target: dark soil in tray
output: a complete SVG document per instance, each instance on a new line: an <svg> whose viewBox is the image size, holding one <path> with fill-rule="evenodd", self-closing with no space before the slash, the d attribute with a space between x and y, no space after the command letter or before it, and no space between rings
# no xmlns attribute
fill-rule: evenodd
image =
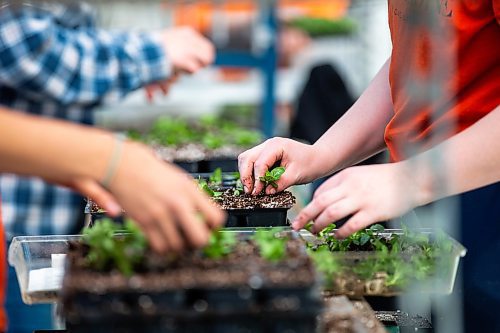
<svg viewBox="0 0 500 333"><path fill-rule="evenodd" d="M263 332L284 332L307 333L315 330L317 316L321 310L321 301L312 264L306 255L303 243L296 238L287 241L285 258L278 262L269 262L260 257L256 246L252 240L239 240L233 252L221 259L209 259L197 250L180 256L173 255L162 256L152 253L147 254L144 261L137 266L134 275L127 277L109 267L100 272L90 269L85 258L89 247L81 243L72 243L68 254L69 266L64 280L62 295L63 312L70 332L157 332L204 332L208 333Z"/></svg>
<svg viewBox="0 0 500 333"><path fill-rule="evenodd" d="M241 194L235 197L233 189L225 189L220 196L213 198L223 210L258 209L272 209L281 208L290 209L295 204L296 200L290 191L285 191L272 195L263 195L254 196L247 194Z"/></svg>
<svg viewBox="0 0 500 333"><path fill-rule="evenodd" d="M146 292L195 288L225 288L246 286L257 287L302 287L314 284L315 276L310 260L305 254L303 244L300 240L290 240L287 244L287 256L282 262L272 263L265 260L258 255L258 250L252 241L242 241L238 244L233 252L223 259L211 259L204 257L201 252L195 251L180 256L172 255L163 256L152 253L148 254L143 262L136 269L136 274L131 277L127 277L116 271L97 272L88 268L85 258L88 252L88 247L80 243L71 243L69 255L70 267L69 273L64 282L64 290L67 296L74 291L86 291L100 294L104 292L134 290Z"/></svg>

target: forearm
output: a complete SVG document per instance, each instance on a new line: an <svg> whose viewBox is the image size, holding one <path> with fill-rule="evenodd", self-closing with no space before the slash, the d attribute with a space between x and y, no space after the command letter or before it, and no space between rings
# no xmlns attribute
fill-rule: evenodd
<svg viewBox="0 0 500 333"><path fill-rule="evenodd" d="M89 178L99 181L104 177L105 170L113 148L114 140L110 133L92 128L44 118L26 115L0 108L0 172L5 172L37 176L61 184L70 184L72 180L79 178Z"/></svg>
<svg viewBox="0 0 500 333"><path fill-rule="evenodd" d="M500 105L497 108L470 127L440 144L414 158L402 162L416 182L416 198L418 206L452 195L462 193L500 181L500 151L498 147L500 140L500 132L498 128L500 121Z"/></svg>
<svg viewBox="0 0 500 333"><path fill-rule="evenodd" d="M18 30L19 36L12 40L0 33L0 58L5 60L0 62L0 84L13 88L34 99L45 99L53 100L61 104L73 104L93 105L107 99L115 100L134 90L151 82L165 79L170 73L170 67L159 36L154 34L129 32L113 33L88 27L73 29L60 25L55 18L47 14L37 15L37 11L23 10L11 12L6 8L0 15L0 31Z"/></svg>
<svg viewBox="0 0 500 333"><path fill-rule="evenodd" d="M316 177L324 176L357 163L385 149L384 132L387 124L393 115L392 103L389 82L389 66L390 60L388 60L381 69L361 96L342 118L337 121L313 146L316 152L318 159L314 165L318 168L314 172Z"/></svg>

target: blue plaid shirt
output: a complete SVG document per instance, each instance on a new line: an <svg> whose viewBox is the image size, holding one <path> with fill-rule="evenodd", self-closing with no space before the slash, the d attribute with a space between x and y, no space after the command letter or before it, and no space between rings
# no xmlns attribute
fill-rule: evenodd
<svg viewBox="0 0 500 333"><path fill-rule="evenodd" d="M92 109L101 103L117 101L128 93L149 83L167 78L171 70L157 35L137 32L113 32L100 30L95 27L93 10L87 4L75 2L67 4L0 6L0 104L18 110L49 117L60 118L86 124L93 124ZM8 238L18 235L64 234L74 232L81 228L75 223L82 210L82 198L67 189L49 185L38 179L17 177L13 175L1 175L0 179L3 219Z"/></svg>

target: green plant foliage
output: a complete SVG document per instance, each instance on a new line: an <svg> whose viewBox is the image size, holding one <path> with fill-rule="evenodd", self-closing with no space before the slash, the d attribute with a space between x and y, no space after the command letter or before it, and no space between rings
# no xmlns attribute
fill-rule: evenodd
<svg viewBox="0 0 500 333"><path fill-rule="evenodd" d="M326 281L331 281L336 273L341 271L342 267L338 260L334 257L326 246L321 246L314 250L310 248L306 249L313 262L317 270L322 273Z"/></svg>
<svg viewBox="0 0 500 333"><path fill-rule="evenodd" d="M147 137L148 141L156 142L162 145L168 146L179 145L195 141L197 140L198 135L186 120L178 118L162 117L157 120L153 125Z"/></svg>
<svg viewBox="0 0 500 333"><path fill-rule="evenodd" d="M344 18L336 20L327 19L319 18L305 17L301 17L293 20L288 24L291 26L297 28L305 32L312 37L317 37L337 35L343 35L350 34L356 31L357 26L355 21L349 18Z"/></svg>
<svg viewBox="0 0 500 333"><path fill-rule="evenodd" d="M285 167L276 167L270 171L266 171L265 175L261 177L259 177L260 181L264 182L266 188L269 184L270 185L275 188L278 188L277 182L281 177L285 171Z"/></svg>
<svg viewBox="0 0 500 333"><path fill-rule="evenodd" d="M310 254L318 269L324 274L346 274L352 272L362 279L372 279L381 274L385 277L384 282L386 287L403 288L413 281L422 281L438 273L437 268L444 258L451 253L453 245L443 232L438 232L432 240L427 234L414 232L403 225L403 234L383 235L385 228L381 225L373 225L367 229L356 232L344 239L335 239L334 234L335 225L331 225L319 233L320 245L308 245ZM326 258L325 249L329 251L330 255L337 259L342 257L335 255L336 252L360 251L373 252L373 254L351 266L342 265L335 261L335 266L331 271L327 270ZM323 254L315 254L319 251Z"/></svg>
<svg viewBox="0 0 500 333"><path fill-rule="evenodd" d="M224 138L220 135L212 133L206 133L202 138L202 142L204 146L210 149L215 149L219 148L223 146L225 142Z"/></svg>
<svg viewBox="0 0 500 333"><path fill-rule="evenodd" d="M210 149L216 149L226 145L232 145L243 148L247 148L255 145L261 142L263 137L259 131L249 129L242 127L231 121L225 120L213 115L206 115L201 117L198 121L189 121L183 118L167 117L162 117L155 121L150 130L147 134L142 134L136 131L129 131L128 135L131 139L148 143L156 143L161 145L178 147L189 143L196 144L201 144Z"/></svg>
<svg viewBox="0 0 500 333"><path fill-rule="evenodd" d="M260 256L270 262L277 262L281 261L284 257L286 253L286 246L287 240L286 238L282 238L277 235L283 228L261 229L259 227L252 238L252 239L256 244L259 249Z"/></svg>
<svg viewBox="0 0 500 333"><path fill-rule="evenodd" d="M134 271L134 267L143 260L148 244L144 235L134 222L129 219L126 220L123 226L115 223L109 218L96 221L93 227L83 229L83 242L89 246L89 252L86 258L88 265L94 269L99 270L103 270L109 267L117 269L126 276L132 275Z"/></svg>
<svg viewBox="0 0 500 333"><path fill-rule="evenodd" d="M220 168L216 168L211 174L209 177L209 184L212 186L221 186L222 184L222 169Z"/></svg>
<svg viewBox="0 0 500 333"><path fill-rule="evenodd" d="M204 255L210 258L214 259L218 259L226 256L232 252L237 243L237 240L235 234L231 232L227 232L215 231L211 235L209 243L203 250Z"/></svg>
<svg viewBox="0 0 500 333"><path fill-rule="evenodd" d="M217 191L212 188L211 187L207 182L206 180L202 179L198 179L198 184L199 188L209 196L215 199L216 199L222 196L223 192Z"/></svg>

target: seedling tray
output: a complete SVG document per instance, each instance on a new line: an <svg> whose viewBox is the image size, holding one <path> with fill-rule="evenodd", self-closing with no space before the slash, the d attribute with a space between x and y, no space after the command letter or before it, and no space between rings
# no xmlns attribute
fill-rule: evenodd
<svg viewBox="0 0 500 333"><path fill-rule="evenodd" d="M173 163L180 167L189 173L210 173L214 171L219 168L224 172L234 172L238 170L238 163L236 158L222 158L220 159L215 159L195 161L174 161Z"/></svg>
<svg viewBox="0 0 500 333"><path fill-rule="evenodd" d="M323 289L333 294L339 294L353 296L396 296L408 290L430 293L447 294L452 293L460 258L466 255L466 249L457 241L448 235L441 233L446 241L451 245L451 251L442 254L437 260L434 273L423 279L413 280L402 286L389 283L391 275L393 277L404 274L414 277L417 273L419 267L417 262L412 261L412 255L401 253L389 258L376 251L360 251L330 252L334 265L338 268L331 278L323 277ZM381 264L381 260L392 260L391 258L403 260L410 265L391 266L392 272L372 270L372 274L367 274L367 267L376 267ZM301 238L310 244L318 244L318 238L307 231L303 230L300 234ZM389 238L393 235L403 235L404 231L400 229L387 229L377 234ZM431 229L419 229L413 231L431 239L435 237L438 231Z"/></svg>
<svg viewBox="0 0 500 333"><path fill-rule="evenodd" d="M316 317L321 313L322 303L312 264L305 254L305 249L299 239L291 239L288 246L289 256L277 263L268 262L252 254L242 255L252 247L242 246L229 261L215 259L199 261L198 257L185 257L166 271L144 272L128 278L115 271L101 273L82 268L75 268L74 263L79 261L79 255L73 252L69 254L69 272L66 276L62 296L63 312L70 332L136 332L139 328L143 332L218 332L313 332L316 327ZM236 232L241 242L252 233L233 231L227 232ZM285 230L282 235L292 235ZM191 266L190 262L199 263Z"/></svg>

